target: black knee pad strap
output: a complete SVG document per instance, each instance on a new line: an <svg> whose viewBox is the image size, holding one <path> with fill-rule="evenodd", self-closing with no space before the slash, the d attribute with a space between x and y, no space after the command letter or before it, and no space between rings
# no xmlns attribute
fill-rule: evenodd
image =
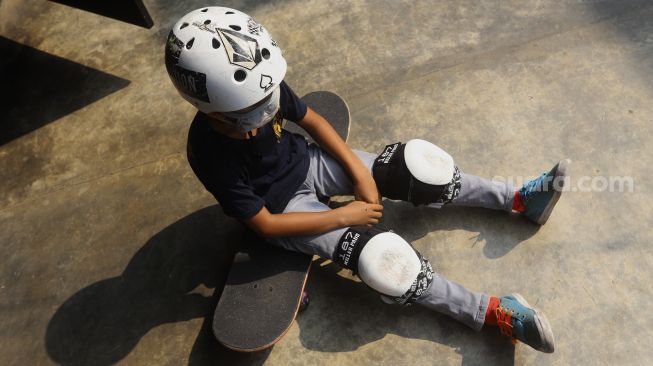
<svg viewBox="0 0 653 366"><path fill-rule="evenodd" d="M459 195L461 187L461 176L459 168L455 165L452 181L446 185L442 194L438 200L434 203L446 204L451 203L453 199L454 199Z"/></svg>
<svg viewBox="0 0 653 366"><path fill-rule="evenodd" d="M354 274L358 274L358 259L362 250L369 240L376 235L388 231L377 227L358 226L354 226L347 229L347 230L341 237L333 255L333 260L345 268L352 270Z"/></svg>
<svg viewBox="0 0 653 366"><path fill-rule="evenodd" d="M410 289L403 295L399 297L389 297L396 303L403 305L409 305L416 301L430 286L433 280L435 274L429 261L422 256L418 251L414 249L421 263L421 269L418 275L412 284Z"/></svg>

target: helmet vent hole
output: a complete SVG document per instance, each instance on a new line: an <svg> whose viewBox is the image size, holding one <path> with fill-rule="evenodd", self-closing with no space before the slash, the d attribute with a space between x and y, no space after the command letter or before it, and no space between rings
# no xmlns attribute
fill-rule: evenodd
<svg viewBox="0 0 653 366"><path fill-rule="evenodd" d="M211 22L211 20L205 20L204 23L206 25L210 24Z"/></svg>
<svg viewBox="0 0 653 366"><path fill-rule="evenodd" d="M267 60L268 59L270 58L270 52L267 48L263 48L261 52L262 57Z"/></svg>
<svg viewBox="0 0 653 366"><path fill-rule="evenodd" d="M241 30L241 27L237 25L229 25L230 28L234 30L239 31Z"/></svg>
<svg viewBox="0 0 653 366"><path fill-rule="evenodd" d="M180 27L180 29L182 29L188 26L190 24L186 22L184 22Z"/></svg>
<svg viewBox="0 0 653 366"><path fill-rule="evenodd" d="M218 49L220 46L220 42L215 38L213 38L212 41L212 45L214 49Z"/></svg>
<svg viewBox="0 0 653 366"><path fill-rule="evenodd" d="M232 11L228 11L224 14L234 14L234 12Z"/></svg>
<svg viewBox="0 0 653 366"><path fill-rule="evenodd" d="M201 10L201 12L207 12L208 10L208 8L204 8L206 9Z"/></svg>
<svg viewBox="0 0 653 366"><path fill-rule="evenodd" d="M234 74L234 78L237 82L241 82L245 80L247 76L247 73L243 70L237 70Z"/></svg>
<svg viewBox="0 0 653 366"><path fill-rule="evenodd" d="M187 42L186 47L186 48L190 50L192 47L194 42L194 38L192 38Z"/></svg>

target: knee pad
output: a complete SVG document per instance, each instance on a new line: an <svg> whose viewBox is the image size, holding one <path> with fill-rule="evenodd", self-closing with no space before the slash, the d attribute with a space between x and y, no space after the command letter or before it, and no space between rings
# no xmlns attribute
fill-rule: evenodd
<svg viewBox="0 0 653 366"><path fill-rule="evenodd" d="M446 152L437 146L424 140L414 139L404 144L400 142L386 146L383 151L376 159L373 166L373 175L381 194L387 198L411 202L415 205L426 204L443 204L450 203L458 194L461 186L459 169L455 166L453 158Z"/></svg>
<svg viewBox="0 0 653 366"><path fill-rule="evenodd" d="M395 233L374 227L351 227L341 237L333 257L335 261L344 267L353 270L367 286L384 296L399 304L409 304L415 301L431 284L434 274L433 270L429 262L405 240Z"/></svg>

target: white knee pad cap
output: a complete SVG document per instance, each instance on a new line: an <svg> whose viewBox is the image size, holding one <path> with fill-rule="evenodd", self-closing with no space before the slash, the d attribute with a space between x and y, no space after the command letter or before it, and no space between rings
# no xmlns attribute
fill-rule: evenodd
<svg viewBox="0 0 653 366"><path fill-rule="evenodd" d="M444 185L450 182L454 173L455 166L453 158L446 152L434 144L424 140L418 139L414 139L407 142L404 151L404 156L406 165L411 174L418 180L424 183L435 185Z"/></svg>
<svg viewBox="0 0 653 366"><path fill-rule="evenodd" d="M376 235L369 240L361 252L358 261L359 276L367 285L383 294L390 296L402 296L410 289L421 270L421 261L411 245L398 235L391 232L385 232Z"/></svg>

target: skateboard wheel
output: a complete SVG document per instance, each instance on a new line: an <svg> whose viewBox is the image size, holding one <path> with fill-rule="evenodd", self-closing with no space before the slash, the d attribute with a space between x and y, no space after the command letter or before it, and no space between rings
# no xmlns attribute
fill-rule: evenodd
<svg viewBox="0 0 653 366"><path fill-rule="evenodd" d="M309 296L307 291L303 290L298 311L301 312L305 311L308 307L310 302Z"/></svg>

